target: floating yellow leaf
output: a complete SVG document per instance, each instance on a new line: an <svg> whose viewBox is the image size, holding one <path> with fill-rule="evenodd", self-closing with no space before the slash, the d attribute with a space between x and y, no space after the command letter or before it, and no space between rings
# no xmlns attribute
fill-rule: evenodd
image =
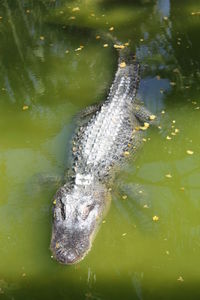
<svg viewBox="0 0 200 300"><path fill-rule="evenodd" d="M149 127L149 123L145 122L144 121L144 126L140 126L140 129L143 130L147 130Z"/></svg>
<svg viewBox="0 0 200 300"><path fill-rule="evenodd" d="M108 44L104 44L103 46L104 48L108 47Z"/></svg>
<svg viewBox="0 0 200 300"><path fill-rule="evenodd" d="M99 34L98 36L97 34L96 39L100 39L101 38Z"/></svg>
<svg viewBox="0 0 200 300"><path fill-rule="evenodd" d="M80 48L75 49L75 51L81 51L83 48L83 46L78 47Z"/></svg>
<svg viewBox="0 0 200 300"><path fill-rule="evenodd" d="M153 120L157 117L154 115L150 115L149 119L152 120Z"/></svg>
<svg viewBox="0 0 200 300"><path fill-rule="evenodd" d="M190 150L185 151L188 152L186 153L190 155L194 154L194 151Z"/></svg>
<svg viewBox="0 0 200 300"><path fill-rule="evenodd" d="M153 216L152 220L155 222L159 221L159 217L155 215L156 216Z"/></svg>
<svg viewBox="0 0 200 300"><path fill-rule="evenodd" d="M128 199L127 198L127 195L123 195L122 198L124 200Z"/></svg>
<svg viewBox="0 0 200 300"><path fill-rule="evenodd" d="M28 105L24 105L22 108L24 110L26 110L30 107Z"/></svg>
<svg viewBox="0 0 200 300"><path fill-rule="evenodd" d="M114 46L113 47L117 49L124 49L126 47L123 45L114 44Z"/></svg>
<svg viewBox="0 0 200 300"><path fill-rule="evenodd" d="M53 204L56 205L56 199L54 199Z"/></svg>
<svg viewBox="0 0 200 300"><path fill-rule="evenodd" d="M124 156L129 156L130 154L130 152L129 151L125 151L124 154Z"/></svg>
<svg viewBox="0 0 200 300"><path fill-rule="evenodd" d="M122 62L119 64L120 68L125 68L126 67L126 63L124 62Z"/></svg>
<svg viewBox="0 0 200 300"><path fill-rule="evenodd" d="M78 7L74 7L72 10L72 12L80 11L80 8Z"/></svg>
<svg viewBox="0 0 200 300"><path fill-rule="evenodd" d="M127 233L123 233L122 235L123 237L127 235Z"/></svg>
<svg viewBox="0 0 200 300"><path fill-rule="evenodd" d="M169 136L166 137L167 140L171 140L172 138Z"/></svg>
<svg viewBox="0 0 200 300"><path fill-rule="evenodd" d="M165 177L168 178L172 178L172 176L169 172L169 174L166 174Z"/></svg>
<svg viewBox="0 0 200 300"><path fill-rule="evenodd" d="M44 40L45 39L44 36L40 36L40 40Z"/></svg>
<svg viewBox="0 0 200 300"><path fill-rule="evenodd" d="M113 31L114 29L113 25L112 27L109 28L110 31Z"/></svg>
<svg viewBox="0 0 200 300"><path fill-rule="evenodd" d="M184 281L184 280L182 276L178 276L180 277L176 280L182 282Z"/></svg>

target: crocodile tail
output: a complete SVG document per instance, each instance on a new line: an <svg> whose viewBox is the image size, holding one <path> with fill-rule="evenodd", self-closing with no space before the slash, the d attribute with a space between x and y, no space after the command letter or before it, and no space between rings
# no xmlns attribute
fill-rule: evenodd
<svg viewBox="0 0 200 300"><path fill-rule="evenodd" d="M136 60L136 58L133 52L129 46L122 43L110 33L105 33L107 34L103 34L104 38L108 41L108 40L112 42L114 48L117 50L118 54L118 69L115 75L115 78L111 87L109 95L109 98L115 95L115 94L117 90L118 95L125 95L126 93L127 97L129 97L134 101L137 91L139 85L140 77L140 65Z"/></svg>
<svg viewBox="0 0 200 300"><path fill-rule="evenodd" d="M132 51L129 47L125 47L122 49L117 50L119 51L118 65L119 64L120 64L124 62L127 65L131 65L137 63L139 65L136 61L136 58Z"/></svg>

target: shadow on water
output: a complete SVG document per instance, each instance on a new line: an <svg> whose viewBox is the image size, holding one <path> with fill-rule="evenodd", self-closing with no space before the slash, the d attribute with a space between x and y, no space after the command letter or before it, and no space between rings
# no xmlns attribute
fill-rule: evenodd
<svg viewBox="0 0 200 300"><path fill-rule="evenodd" d="M67 280L63 280L49 279L48 281L42 278L42 283L39 283L40 279L39 277L36 281L30 281L26 278L20 283L20 287L17 288L11 284L9 288L5 281L3 287L0 291L0 296L2 300L18 299L28 299L32 300L47 299L51 300L58 299L72 300L81 299L88 300L93 299L97 300L122 299L136 299L140 300L155 299L169 300L168 299L176 300L180 298L184 300L189 299L199 299L200 294L199 287L199 282L184 283L179 281L173 283L169 282L162 282L159 286L155 287L146 284L143 274L138 274L136 271L133 276L125 279L127 280L115 278L111 280L103 280L99 282L93 287L86 286L85 282L79 283L77 281ZM8 289L12 290L12 293L6 290Z"/></svg>

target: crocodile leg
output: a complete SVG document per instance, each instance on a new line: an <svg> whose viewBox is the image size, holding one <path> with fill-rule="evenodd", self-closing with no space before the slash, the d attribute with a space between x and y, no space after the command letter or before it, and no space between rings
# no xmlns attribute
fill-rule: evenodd
<svg viewBox="0 0 200 300"><path fill-rule="evenodd" d="M92 114L93 114L98 111L102 104L100 103L96 104L95 104L88 107L82 110L78 115L79 118L84 118L90 116Z"/></svg>
<svg viewBox="0 0 200 300"><path fill-rule="evenodd" d="M136 117L141 123L145 123L146 122L150 124L151 125L157 125L157 123L156 116L154 115L146 108L144 106L141 102L137 101L133 106L133 112Z"/></svg>

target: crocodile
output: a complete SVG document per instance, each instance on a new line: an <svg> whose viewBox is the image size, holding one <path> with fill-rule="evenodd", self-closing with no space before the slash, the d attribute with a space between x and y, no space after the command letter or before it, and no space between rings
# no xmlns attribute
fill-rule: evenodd
<svg viewBox="0 0 200 300"><path fill-rule="evenodd" d="M80 114L83 121L81 125L77 129L72 140L72 163L70 172L64 185L59 188L55 195L53 203L53 223L51 243L50 247L54 258L60 263L69 265L77 263L82 260L91 248L95 236L109 208L111 200L110 186L121 166L133 152L133 155L142 143L144 131L148 128L154 117L136 97L140 78L140 65L132 54L128 47L119 46L117 50L119 53L118 66L115 77L106 100L98 105L90 106Z"/></svg>

